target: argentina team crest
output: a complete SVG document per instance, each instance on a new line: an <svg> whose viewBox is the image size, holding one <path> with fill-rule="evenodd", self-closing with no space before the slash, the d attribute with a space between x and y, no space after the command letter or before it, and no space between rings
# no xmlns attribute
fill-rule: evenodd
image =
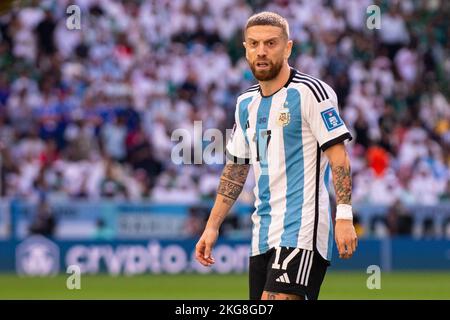
<svg viewBox="0 0 450 320"><path fill-rule="evenodd" d="M288 125L290 121L290 112L288 107L287 109L287 104L285 104L283 108L280 110L278 115L277 120L278 125L283 126L283 127Z"/></svg>

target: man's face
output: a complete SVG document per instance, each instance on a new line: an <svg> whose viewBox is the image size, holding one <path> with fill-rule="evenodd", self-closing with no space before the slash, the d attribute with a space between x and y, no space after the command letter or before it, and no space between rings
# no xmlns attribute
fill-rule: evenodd
<svg viewBox="0 0 450 320"><path fill-rule="evenodd" d="M264 26L255 26L249 27L246 31L246 35L244 45L246 49L246 59L256 79L260 81L268 81L274 79L279 73L284 62L289 58L292 47L292 41L287 39L280 27L262 25Z"/></svg>

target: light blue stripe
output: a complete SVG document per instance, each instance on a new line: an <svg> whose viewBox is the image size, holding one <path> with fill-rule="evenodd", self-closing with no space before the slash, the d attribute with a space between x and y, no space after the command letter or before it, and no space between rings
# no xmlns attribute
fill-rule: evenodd
<svg viewBox="0 0 450 320"><path fill-rule="evenodd" d="M331 207L329 204L328 216L329 214L329 224L328 243L327 258L325 258L329 261L331 261L332 257L333 244L334 236L332 219L331 214ZM325 171L324 180L325 186L329 191L329 186L330 168L329 164L328 164Z"/></svg>
<svg viewBox="0 0 450 320"><path fill-rule="evenodd" d="M289 109L290 117L290 121L289 125L283 128L283 132L286 172L286 210L284 220L284 230L281 237L281 246L296 247L302 220L302 209L304 198L304 163L303 154L301 105L301 99L299 91L291 88L287 92L285 107Z"/></svg>
<svg viewBox="0 0 450 320"><path fill-rule="evenodd" d="M245 139L247 144L249 143L248 140L246 132L246 125L249 115L248 107L253 98L252 97L248 97L240 102L238 106L238 118L239 124L241 128Z"/></svg>
<svg viewBox="0 0 450 320"><path fill-rule="evenodd" d="M260 161L261 174L258 180L258 196L261 202L257 209L257 214L261 217L260 221L259 240L259 250L261 254L265 252L269 249L268 242L268 237L269 227L271 220L270 211L271 213L270 198L269 176L267 173L268 166L267 161ZM267 98L262 98L258 109L256 123L256 133L261 140L261 132L267 129L269 119L271 103L272 103L272 96Z"/></svg>
<svg viewBox="0 0 450 320"><path fill-rule="evenodd" d="M329 185L330 171L330 167L328 163L325 169L324 180L325 187L326 187L328 191L329 189Z"/></svg>
<svg viewBox="0 0 450 320"><path fill-rule="evenodd" d="M248 97L240 102L239 105L239 119L240 125L243 131L243 133L247 143L248 145L248 139L246 134L246 130L245 126L249 116L248 107L248 106L252 100L252 97Z"/></svg>

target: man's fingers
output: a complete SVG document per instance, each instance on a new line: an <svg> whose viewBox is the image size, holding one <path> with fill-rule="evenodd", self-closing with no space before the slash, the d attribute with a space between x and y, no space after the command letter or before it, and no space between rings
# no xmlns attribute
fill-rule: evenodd
<svg viewBox="0 0 450 320"><path fill-rule="evenodd" d="M339 242L339 246L340 250L339 250L341 254L345 254L346 250L345 246L345 242L342 240L340 241Z"/></svg>
<svg viewBox="0 0 450 320"><path fill-rule="evenodd" d="M196 258L201 264L205 266L209 266L209 262L204 258L205 254L205 243L203 242L199 242L196 246L196 252L195 254Z"/></svg>
<svg viewBox="0 0 450 320"><path fill-rule="evenodd" d="M352 251L355 252L357 247L357 238L353 238L355 239L352 239L351 243Z"/></svg>
<svg viewBox="0 0 450 320"><path fill-rule="evenodd" d="M207 230L203 233L203 234L200 239L196 245L195 250L195 254L196 260L198 260L202 265L206 266L210 266L215 263L214 259L211 255L211 252L217 237L217 232L214 233Z"/></svg>
<svg viewBox="0 0 450 320"><path fill-rule="evenodd" d="M337 244L339 254L340 258L344 259L348 259L351 258L356 249L355 244L352 240L348 239L344 239L346 240L339 240L336 242Z"/></svg>
<svg viewBox="0 0 450 320"><path fill-rule="evenodd" d="M345 249L345 245L341 246L344 248L344 249L343 249L339 252L340 254L340 258L345 259L349 258L348 257L348 254L346 249Z"/></svg>
<svg viewBox="0 0 450 320"><path fill-rule="evenodd" d="M203 244L199 242L199 244L198 242L195 248L196 255L197 259L200 255L203 255L204 246Z"/></svg>
<svg viewBox="0 0 450 320"><path fill-rule="evenodd" d="M211 247L213 246L204 242L199 242L196 246L196 251L195 255L197 260L203 265L206 266L210 266L210 265L215 263L215 261L213 257L211 257Z"/></svg>
<svg viewBox="0 0 450 320"><path fill-rule="evenodd" d="M336 238L336 243L339 254L341 254L341 250L340 241L337 239Z"/></svg>
<svg viewBox="0 0 450 320"><path fill-rule="evenodd" d="M209 259L213 258L211 256L211 251L212 245L210 243L206 243L205 246L204 257L205 259Z"/></svg>
<svg viewBox="0 0 450 320"><path fill-rule="evenodd" d="M347 259L351 257L351 253L348 247L345 244L341 246L345 249L342 250L342 257L340 258Z"/></svg>
<svg viewBox="0 0 450 320"><path fill-rule="evenodd" d="M354 251L352 246L352 242L351 240L347 240L345 245L347 250L346 251L347 257L350 258L353 254Z"/></svg>

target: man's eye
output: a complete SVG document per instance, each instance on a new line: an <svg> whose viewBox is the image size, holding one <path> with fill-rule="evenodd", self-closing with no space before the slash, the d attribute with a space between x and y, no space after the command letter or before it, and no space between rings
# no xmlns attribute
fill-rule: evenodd
<svg viewBox="0 0 450 320"><path fill-rule="evenodd" d="M270 45L271 47L275 45L275 42L273 41L269 41L268 43L269 47Z"/></svg>

